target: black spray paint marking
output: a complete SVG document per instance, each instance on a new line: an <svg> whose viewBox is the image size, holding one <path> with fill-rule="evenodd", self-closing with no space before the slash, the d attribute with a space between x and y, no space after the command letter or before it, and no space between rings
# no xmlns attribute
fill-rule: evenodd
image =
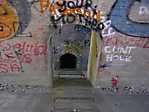
<svg viewBox="0 0 149 112"><path fill-rule="evenodd" d="M70 23L74 23L76 20L76 18L79 18L79 22L85 26L86 26L90 29L98 31L96 30L102 30L104 26L101 24L104 24L102 23L98 23L96 19L92 19L88 17L84 17L83 15L79 14L72 14L65 16L60 14L66 10L66 8L74 9L75 8L80 8L84 9L83 8L87 10L87 9L91 11L92 11L93 15L92 17L93 17L97 14L96 10L97 12L97 6L92 7L94 6L92 6L92 1L90 0L86 0L85 3L86 4L83 4L84 0L81 0L81 3L79 3L79 0L77 0L76 3L74 1L70 1L66 2L67 1L62 1L62 3L56 2L57 5L61 7L63 7L57 11L59 11L57 15L51 17L51 21L53 22L53 25L56 29L57 22L61 21L63 24ZM100 26L102 25L102 27Z"/></svg>

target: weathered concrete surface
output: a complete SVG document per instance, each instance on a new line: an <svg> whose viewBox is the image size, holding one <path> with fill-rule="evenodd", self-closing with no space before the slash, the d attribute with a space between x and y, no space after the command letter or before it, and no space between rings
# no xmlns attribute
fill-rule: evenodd
<svg viewBox="0 0 149 112"><path fill-rule="evenodd" d="M112 94L107 94L103 92L99 89L96 89L96 99L98 107L101 111L102 112L148 112L149 101L148 98L149 96L143 95L124 95L116 94L110 95Z"/></svg>
<svg viewBox="0 0 149 112"><path fill-rule="evenodd" d="M97 79L97 86L104 87L111 86L111 80L113 76L118 75L119 75L119 86L124 86L128 85L133 86L137 88L144 86L147 88L148 88L149 82L149 77L148 73L149 69L148 61L149 53L148 54L149 49L148 48L144 49L140 48L136 48L132 54L133 57L132 62L127 63L123 63L121 64L114 62L110 64L112 65L108 67L104 69L105 70L99 69L102 71L98 74Z"/></svg>
<svg viewBox="0 0 149 112"><path fill-rule="evenodd" d="M8 40L4 40L0 42L0 54L1 52L0 61L0 82L6 82L10 83L12 82L24 85L28 84L31 85L42 85L46 86L51 85L52 80L49 71L52 63L55 69L59 67L59 60L60 56L66 53L70 53L75 54L78 60L77 63L77 67L82 70L86 72L87 61L88 59L89 45L90 35L89 33L85 33L75 31L73 25L63 25L60 34L59 29L55 30L51 25L51 23L49 20L49 15L48 10L45 14L41 15L40 11L39 3L36 2L28 9L24 7L20 10L21 16L20 22L24 23L23 20L28 21L26 26L23 27L24 32ZM111 67L107 68L107 70L100 71L99 78L97 75L97 85L109 85L112 75L118 74L120 77L122 86L123 85L127 84L139 86L144 85L149 86L149 80L148 82L149 77L148 72L149 65L148 60L149 55L148 50L148 38L146 39L142 38L141 36L136 38L132 36L128 36L123 33L114 30L115 34L109 36L103 37L104 43L107 46L114 46L116 47L123 46L121 47L132 46L137 48L132 51L131 57L132 55L132 62L121 62L120 61L121 65L117 64L114 59ZM142 0L144 1L134 3L130 12L130 17L137 22L144 21L148 21L148 12L145 17L144 15L140 17L138 13L140 6L145 6L148 10L148 4L147 0ZM108 15L111 11L112 6L116 0L92 0L100 7L98 7L103 13ZM29 17L24 18L24 9L26 12L31 10L28 15ZM50 44L47 42L49 37L54 37ZM51 59L50 52L55 53L49 64L48 61ZM22 4L25 2L18 2L22 5L16 7L26 6ZM27 35L31 33L31 37ZM46 46L51 46L47 49ZM76 53L77 49L80 51ZM33 0L27 0L30 2ZM68 47L70 43L71 47ZM15 0L13 2L15 5ZM108 26L111 28L113 26ZM64 49L69 48L71 49ZM22 52L19 51L22 50Z"/></svg>
<svg viewBox="0 0 149 112"><path fill-rule="evenodd" d="M39 92L34 93L34 92L27 94L23 92L24 93L16 93L4 92L0 92L0 112L49 112L49 107L50 109L49 102L50 102L49 93Z"/></svg>
<svg viewBox="0 0 149 112"><path fill-rule="evenodd" d="M124 95L115 93L113 94L109 94L100 90L98 87L98 89L94 89L89 87L81 87L69 86L62 88L59 85L59 88L55 89L55 94L53 94L54 98L55 98L55 102L54 107L55 105L55 111L52 112L73 112L71 111L77 108L81 110L81 112L148 112L149 101L148 98L149 96L143 95ZM43 91L41 92L33 90L31 92L27 92L27 89L26 92L14 92L0 91L0 112L49 112L51 111L53 102L50 98L51 94L48 93L50 92Z"/></svg>
<svg viewBox="0 0 149 112"><path fill-rule="evenodd" d="M49 112L49 102L48 97L49 99L49 94L38 94L22 95L24 94L20 95L16 95L7 93L1 93L0 96L0 111L3 112Z"/></svg>
<svg viewBox="0 0 149 112"><path fill-rule="evenodd" d="M97 109L96 105L95 100L94 90L89 81L85 79L68 79L64 78L66 79L59 79L55 80L55 83L53 91L53 104L54 112L76 112L73 110L78 109L79 111L80 112L101 112Z"/></svg>

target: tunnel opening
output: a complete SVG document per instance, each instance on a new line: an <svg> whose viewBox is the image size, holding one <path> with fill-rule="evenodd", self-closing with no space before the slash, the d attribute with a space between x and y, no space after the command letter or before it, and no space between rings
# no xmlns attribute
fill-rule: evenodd
<svg viewBox="0 0 149 112"><path fill-rule="evenodd" d="M76 69L77 61L77 57L74 55L70 53L67 53L63 55L60 57L60 69Z"/></svg>

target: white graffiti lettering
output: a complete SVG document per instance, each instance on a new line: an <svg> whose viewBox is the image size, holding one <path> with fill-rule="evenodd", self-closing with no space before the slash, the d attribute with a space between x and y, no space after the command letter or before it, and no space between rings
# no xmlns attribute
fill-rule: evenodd
<svg viewBox="0 0 149 112"><path fill-rule="evenodd" d="M109 21L106 21L103 23L105 28L103 29L102 34L103 37L106 37L114 35L115 33L114 29L111 27L111 20L107 20Z"/></svg>
<svg viewBox="0 0 149 112"><path fill-rule="evenodd" d="M123 47L110 46L106 46L105 45L104 50L106 54L106 61L109 62L110 61L111 63L114 59L115 60L121 61L130 62L132 58L132 56L130 55L133 49L134 49L136 48L131 46Z"/></svg>
<svg viewBox="0 0 149 112"><path fill-rule="evenodd" d="M147 7L143 6L142 5L139 9L139 15L149 15L149 9Z"/></svg>

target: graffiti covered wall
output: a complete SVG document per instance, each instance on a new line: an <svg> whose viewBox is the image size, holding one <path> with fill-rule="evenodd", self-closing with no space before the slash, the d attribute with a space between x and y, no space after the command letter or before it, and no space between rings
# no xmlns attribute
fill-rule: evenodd
<svg viewBox="0 0 149 112"><path fill-rule="evenodd" d="M49 63L48 62L50 52L55 54L54 64L56 69L60 65L57 65L60 56L66 53L71 53L75 55L78 59L77 63L81 65L82 70L85 70L87 64L90 41L89 35L91 34L91 30L101 33L100 37L101 35L103 41L102 52L100 56L97 78L97 85L102 84L108 83L113 75L119 75L123 83L137 83L138 81L142 82L147 83L148 71L149 64L148 62L149 52L148 54L149 42L149 4L148 0L144 0L140 1L136 0L100 0L94 1L88 0L83 2L83 0L73 0L73 2L70 0L64 2L57 0L58 3L50 5L50 0L47 4L43 4L39 1L46 1L44 0L0 0L0 75L1 79L12 80L17 81L21 83L26 83L35 84L39 83L44 85L48 85L49 81L48 70ZM48 39L53 37L51 48L47 47L49 46ZM64 28L68 26L68 24L73 24L74 26L70 28ZM57 30L53 30L54 28L58 28ZM58 10L54 10L57 8Z"/></svg>
<svg viewBox="0 0 149 112"><path fill-rule="evenodd" d="M25 0L0 0L0 73L1 81L15 81L19 83L30 84L36 84L40 83L42 85L49 85L48 80L48 69L47 65L48 63L47 59L48 53L48 45L47 41L49 36L49 26L48 28L49 21L46 15L41 16L41 14L39 8L39 1Z"/></svg>
<svg viewBox="0 0 149 112"><path fill-rule="evenodd" d="M120 76L121 83L119 84L122 86L127 85L131 85L137 86L145 84L148 84L148 70L149 64L148 62L149 52L148 46L149 48L149 19L148 10L149 6L148 4L148 0L144 0L140 1L136 0L100 0L99 2L99 6L100 8L103 12L105 16L103 19L103 24L104 22L105 27L102 31L103 43L104 43L103 50L104 58L100 60L101 62L100 66L99 67L99 72L97 78L97 85L106 86L110 86L110 82L112 77L118 75Z"/></svg>
<svg viewBox="0 0 149 112"><path fill-rule="evenodd" d="M56 34L56 35L53 39L53 50L54 60L53 58L54 62L55 70L61 69L60 68L60 57L63 55L67 54L67 53L75 55L77 59L77 65L76 69L83 70L81 71L86 71L87 69L88 58L89 50L90 38L90 34L84 33L79 32L74 30L75 25L67 24L66 26L65 24L61 30L61 33ZM69 30L69 34L68 32Z"/></svg>

